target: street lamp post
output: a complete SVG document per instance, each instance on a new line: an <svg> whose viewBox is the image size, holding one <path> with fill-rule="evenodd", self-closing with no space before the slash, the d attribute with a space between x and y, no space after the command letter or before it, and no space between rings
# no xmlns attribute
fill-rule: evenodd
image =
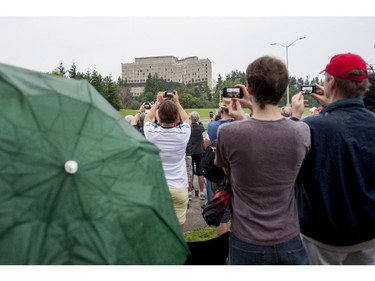
<svg viewBox="0 0 375 281"><path fill-rule="evenodd" d="M279 43L273 43L270 45L278 45L284 47L286 51L286 66L288 71L288 75L291 76L289 75L288 60L288 51L289 47L293 45L296 41L301 40L307 38L305 37L302 37L295 39L293 42L288 45L283 45ZM289 77L288 78L287 93L287 103L288 107L290 105L289 100Z"/></svg>

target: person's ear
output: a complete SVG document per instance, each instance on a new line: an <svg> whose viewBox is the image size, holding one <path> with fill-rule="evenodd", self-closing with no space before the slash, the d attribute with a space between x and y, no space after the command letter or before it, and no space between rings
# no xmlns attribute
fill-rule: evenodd
<svg viewBox="0 0 375 281"><path fill-rule="evenodd" d="M247 83L246 84L246 89L249 94L252 95L252 90L251 86Z"/></svg>
<svg viewBox="0 0 375 281"><path fill-rule="evenodd" d="M331 76L330 80L328 81L327 81L329 89L331 90L335 88L336 88L337 82L335 78L336 77Z"/></svg>

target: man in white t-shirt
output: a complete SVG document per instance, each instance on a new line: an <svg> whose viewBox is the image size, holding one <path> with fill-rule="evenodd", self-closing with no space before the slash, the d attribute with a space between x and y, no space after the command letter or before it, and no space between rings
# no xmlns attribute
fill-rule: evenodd
<svg viewBox="0 0 375 281"><path fill-rule="evenodd" d="M146 138L160 149L160 155L164 172L173 202L176 214L182 229L185 222L188 203L188 180L185 159L185 150L191 134L191 129L189 117L180 104L177 91L173 91L173 95L169 95L165 92L158 92L156 102L147 114L144 121L144 134ZM157 111L158 109L158 123L153 122Z"/></svg>

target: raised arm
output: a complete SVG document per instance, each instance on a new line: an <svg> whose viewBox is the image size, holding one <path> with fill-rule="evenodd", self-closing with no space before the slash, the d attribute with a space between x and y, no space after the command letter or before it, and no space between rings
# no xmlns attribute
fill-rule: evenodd
<svg viewBox="0 0 375 281"><path fill-rule="evenodd" d="M177 106L178 108L180 117L182 122L190 124L191 122L188 115L183 108L180 103L179 100L178 92L177 91L173 91L174 95L173 100Z"/></svg>
<svg viewBox="0 0 375 281"><path fill-rule="evenodd" d="M137 125L138 120L139 122L140 116L144 111L145 113L145 109L144 107L145 103L143 103L140 107L138 111L132 119L130 124L134 126L135 125Z"/></svg>

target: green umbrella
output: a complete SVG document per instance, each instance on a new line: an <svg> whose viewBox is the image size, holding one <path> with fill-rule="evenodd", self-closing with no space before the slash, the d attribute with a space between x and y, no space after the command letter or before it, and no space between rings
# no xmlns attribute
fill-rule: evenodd
<svg viewBox="0 0 375 281"><path fill-rule="evenodd" d="M117 111L86 81L63 78L7 65L0 63L0 264L183 264L189 252L174 211L172 202L164 175L158 149L127 123Z"/></svg>

